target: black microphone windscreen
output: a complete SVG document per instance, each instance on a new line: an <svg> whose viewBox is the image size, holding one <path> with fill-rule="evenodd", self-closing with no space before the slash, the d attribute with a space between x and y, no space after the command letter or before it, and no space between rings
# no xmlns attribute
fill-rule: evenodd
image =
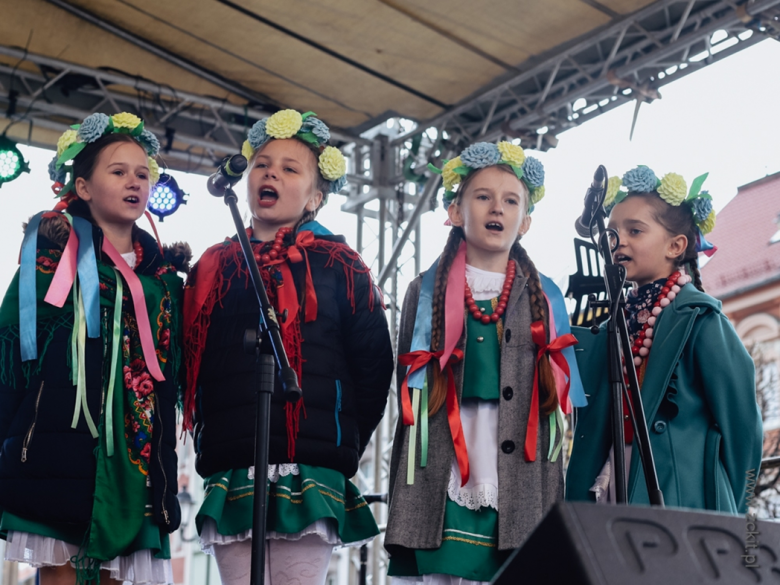
<svg viewBox="0 0 780 585"><path fill-rule="evenodd" d="M582 217L578 217L574 225L576 231L578 235L582 238L587 239L591 239L591 228L582 222ZM594 236L595 234L595 224L594 227Z"/></svg>
<svg viewBox="0 0 780 585"><path fill-rule="evenodd" d="M225 166L225 170L228 175L232 177L240 177L246 170L248 163L247 159L242 155L238 154L231 157L230 158Z"/></svg>

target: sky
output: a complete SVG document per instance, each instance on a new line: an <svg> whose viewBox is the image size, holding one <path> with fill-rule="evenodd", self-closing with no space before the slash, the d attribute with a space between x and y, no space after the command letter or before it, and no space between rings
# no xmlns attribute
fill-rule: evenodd
<svg viewBox="0 0 780 585"><path fill-rule="evenodd" d="M780 42L766 40L662 88L662 99L642 105L632 141L628 141L634 104L623 105L580 126L558 135L559 145L550 151L531 153L546 165L546 195L533 212L531 229L522 242L540 271L553 278L565 292L567 275L575 271L576 264L573 251L574 223L582 210L583 197L597 167L603 163L611 176L619 175L640 164L648 165L660 177L669 172L677 172L689 182L706 171L710 174L704 186L712 194L716 211L721 209L736 195L738 187L780 170L780 78L777 73L780 62ZM49 209L55 204L46 168L54 152L20 145L33 171L0 188L4 211L0 216L0 289L6 290L17 267L22 234L21 223L40 210ZM206 177L171 172L189 196L189 203L157 226L163 242L188 241L196 258L209 246L235 233L230 214L222 200L210 196L206 190ZM442 208L422 215L422 265L426 269L443 248L449 228L443 226L446 215ZM355 244L356 216L339 211L345 197L333 195L318 219L333 232L345 234L349 243ZM236 188L241 200L247 189L242 181ZM148 230L145 218L138 225Z"/></svg>

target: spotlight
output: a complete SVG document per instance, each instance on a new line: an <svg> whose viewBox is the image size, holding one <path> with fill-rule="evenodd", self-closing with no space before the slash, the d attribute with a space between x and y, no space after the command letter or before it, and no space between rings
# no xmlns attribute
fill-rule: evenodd
<svg viewBox="0 0 780 585"><path fill-rule="evenodd" d="M22 154L17 147L16 143L4 136L0 136L0 188L5 183L12 181L18 177L23 172L30 172L29 167Z"/></svg>
<svg viewBox="0 0 780 585"><path fill-rule="evenodd" d="M161 222L168 216L172 214L178 209L180 205L188 203L185 199L188 195L180 189L175 179L166 173L160 175L158 182L150 196L147 207L149 211L157 216Z"/></svg>

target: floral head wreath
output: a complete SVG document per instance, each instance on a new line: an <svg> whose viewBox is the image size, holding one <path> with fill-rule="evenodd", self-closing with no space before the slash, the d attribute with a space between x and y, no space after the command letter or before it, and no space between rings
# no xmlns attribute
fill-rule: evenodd
<svg viewBox="0 0 780 585"><path fill-rule="evenodd" d="M521 147L506 141L502 141L497 144L482 142L476 143L464 149L458 157L445 162L441 170L429 163L429 170L441 175L445 191L443 199L446 208L450 205L456 196L455 187L472 172L487 167L501 164L509 166L515 174L527 187L529 191L529 202L528 213L532 212L535 206L545 196L544 178L545 174L543 165L538 159L526 156L524 151Z"/></svg>
<svg viewBox="0 0 780 585"><path fill-rule="evenodd" d="M701 187L708 176L708 172L694 179L689 190L683 177L675 173L667 173L659 180L649 167L641 165L624 173L622 179L616 176L609 178L606 195L604 203L605 211L609 214L616 204L621 202L631 193L646 193L657 192L660 198L672 206L686 205L692 212L694 221L699 233L697 244L697 251L706 253L714 248L703 236L711 232L715 225L716 217L712 202L712 198L708 191L702 191Z"/></svg>
<svg viewBox="0 0 780 585"><path fill-rule="evenodd" d="M277 112L269 117L256 122L248 132L248 136L242 147L242 154L249 160L258 149L272 139L281 139L296 138L309 145L317 146L319 150L318 166L322 175L329 183L329 193L338 193L346 184L346 160L338 148L326 145L330 138L329 127L312 112L300 113L295 110L288 109Z"/></svg>
<svg viewBox="0 0 780 585"><path fill-rule="evenodd" d="M151 187L157 183L160 173L159 167L154 158L159 151L159 141L153 133L145 129L143 120L131 113L124 112L111 116L101 113L96 113L89 116L80 124L76 124L62 134L57 143L57 153L50 163L48 167L50 178L54 183L52 189L61 200L60 207L75 197L72 167L71 161L89 144L108 134L127 134L134 138L147 152Z"/></svg>

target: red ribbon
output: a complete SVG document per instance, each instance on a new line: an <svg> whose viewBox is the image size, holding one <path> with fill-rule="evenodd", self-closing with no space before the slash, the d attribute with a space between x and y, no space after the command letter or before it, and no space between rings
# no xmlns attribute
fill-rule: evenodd
<svg viewBox="0 0 780 585"><path fill-rule="evenodd" d="M454 363L460 362L463 358L463 352L458 349L453 349L444 370L444 374L447 379L447 387L446 402L448 422L450 427L456 458L461 474L462 486L468 482L470 473L467 449L460 416L459 406L452 367ZM443 354L443 351L433 352L422 350L403 354L398 357L399 365L410 366L409 370L402 383L401 394L403 425L414 425L414 418L408 386L408 378L409 374L427 365L431 360L439 360Z"/></svg>
<svg viewBox="0 0 780 585"><path fill-rule="evenodd" d="M287 250L288 257L292 263L298 263L307 258L305 263L307 271L305 286L305 322L314 321L317 316L318 304L315 290L313 284L310 263L308 262L306 248L316 246L316 241L313 232L307 230L298 233L296 239L295 244L290 246Z"/></svg>
<svg viewBox="0 0 780 585"><path fill-rule="evenodd" d="M304 318L305 322L312 322L317 318L318 303L311 273L310 264L307 257L307 248L315 247L317 243L314 234L307 230L297 233L296 242L280 252L276 259L258 263L259 267L277 265L282 275L284 286L278 287L278 304L281 311L287 310L289 315L296 315L299 310L299 303L292 273L285 259L289 259L291 263L299 263L306 260L305 264L307 272L305 280L305 311ZM247 234L251 238L253 234L251 228L247 228ZM289 323L292 323L292 319L288 319Z"/></svg>
<svg viewBox="0 0 780 585"><path fill-rule="evenodd" d="M570 369L565 357L560 353L562 349L572 346L578 343L577 339L570 333L558 337L549 344L546 344L546 336L543 321L535 321L531 325L532 340L538 348L531 401L531 408L528 422L525 445L525 460L529 462L535 461L537 446L539 419L539 389L538 385L539 369L539 363L547 352L550 358L564 373L567 379L564 395L568 394L570 383Z"/></svg>

